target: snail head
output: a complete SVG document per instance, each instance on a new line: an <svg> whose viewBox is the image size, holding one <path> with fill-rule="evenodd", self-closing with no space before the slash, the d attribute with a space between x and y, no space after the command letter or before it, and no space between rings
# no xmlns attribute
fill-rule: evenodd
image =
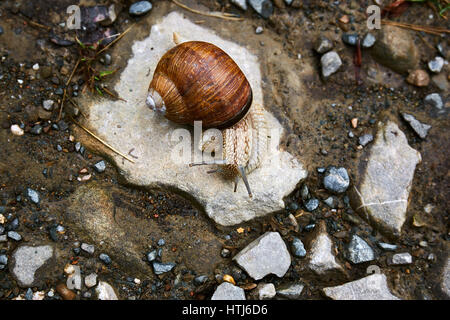
<svg viewBox="0 0 450 320"><path fill-rule="evenodd" d="M159 93L155 90L151 88L150 87L146 100L146 104L150 109L159 113L163 115L166 113L166 107L162 98Z"/></svg>

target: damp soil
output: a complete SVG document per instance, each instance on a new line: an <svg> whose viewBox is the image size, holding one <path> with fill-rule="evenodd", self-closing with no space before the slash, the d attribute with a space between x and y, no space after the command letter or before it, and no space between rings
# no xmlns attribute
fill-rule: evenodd
<svg viewBox="0 0 450 320"><path fill-rule="evenodd" d="M278 119L285 129L281 147L296 156L308 169L308 177L286 200L286 210L261 219L230 228L217 226L185 197L166 190L142 190L124 184L115 168L108 162L106 172L98 173L92 167L103 157L87 149L83 154L76 151L69 114L73 113L73 104L67 103L62 118L70 127L66 130L55 130L51 125L57 121L61 96L54 92L63 87L78 58L77 46L59 46L49 41L51 27L60 38L74 39L74 32L58 26L66 20L66 7L78 3L85 6L103 4L96 1L7 1L0 2L0 26L5 30L0 39L0 203L7 218L19 217L20 224L17 230L24 238L21 242L0 243L0 251L9 255L20 244L53 243L60 252L60 274L36 289L48 290L64 279L63 264L76 262L86 274L92 270L115 286L123 299L208 299L217 285L215 274L231 274L240 285L250 286L253 281L230 260L232 256L266 231L279 231L288 244L294 235L308 243L311 233L306 226L326 220L327 228L337 247L337 257L346 267L350 279L320 278L306 271L306 260L293 258L292 266L283 278L269 276L263 280L278 285L300 281L306 284L301 299L324 299L320 288L362 278L370 264L352 265L344 258L345 247L353 231L363 236L377 250L375 240L389 241L361 219L349 216L344 194L340 196L338 209L334 213L322 202L317 210L309 213L304 209L299 190L304 182L320 201L330 196L324 189L317 167L342 166L348 170L351 181L355 181L359 159L371 147L359 148L357 138L364 133L376 134L377 122L393 119L407 136L409 144L421 153L422 159L415 172L406 220L401 237L393 241L415 258L412 265L401 267L388 266L386 253L379 251L376 263L388 277L393 292L408 299L445 298L439 289L439 271L448 254L449 244L449 130L448 114L439 114L422 102L426 95L440 90L432 83L424 89L406 84L404 77L376 63L364 49L359 83L355 80L354 47L346 46L340 39L343 32L337 21L345 13L356 19L342 28L357 32L365 27L364 9L372 2L343 1L337 7L330 1L303 1L299 7L275 8L274 14L265 21L250 9L245 13L225 1L188 0L186 4L199 10L232 12L244 17L243 21L227 21L190 13L167 1L153 1L154 6L148 17L136 18L128 16L129 1L115 1L116 6L123 8L113 26L121 33L133 22L136 28L122 40L130 42L130 51L123 53L111 48L112 68L123 69L130 54L132 42L147 36L152 23L172 10L178 10L194 21L215 30L223 37L242 44L259 57L262 71L265 107ZM118 263L106 266L93 257L73 254L74 243L94 241L89 233L65 220L65 212L73 203L73 195L82 187L92 183L107 191L111 206L123 216L132 215L132 220L123 219L116 227L133 233L133 224L141 223L149 228L147 233L134 238L142 255L143 270L132 264ZM325 81L320 75L319 57L313 50L314 41L322 34L332 39L343 63L339 72ZM154 275L150 264L145 263L145 255L161 237L166 241L164 258L178 262L175 271L161 277ZM431 8L414 4L397 20L412 23L420 21L427 25L448 26ZM421 56L420 65L426 70L426 63L437 54L436 44L443 39L434 35L415 32L415 43ZM3 269L0 273L0 299L13 299L27 290L19 287L9 271ZM432 126L426 140L421 140L401 118L400 112L413 113L419 120ZM41 202L36 206L25 197L26 187L40 192ZM44 99L52 99L57 102L51 114L39 114ZM11 135L10 125L25 124L23 137ZM193 286L192 279L201 273L210 277L205 285ZM59 223L67 230L53 239L48 230ZM29 131L36 122L43 126L43 132L36 136ZM84 167L92 175L90 181L78 181ZM289 213L298 218L298 232L289 222ZM214 244L195 251L195 241ZM230 249L231 255L225 258L220 255L222 248ZM414 226L412 217L419 217L424 226ZM424 208L428 204L435 206L430 214L425 213ZM359 118L357 129L350 126L353 118ZM369 74L374 68L380 76L375 80ZM254 34L257 26L265 28L262 34ZM134 276L143 280L139 286L133 282ZM39 63L40 71L31 70L34 63ZM427 241L428 247L419 247L419 241ZM105 83L112 84L120 72ZM431 252L437 257L432 262L428 258ZM122 261L117 255L111 254L114 260ZM76 73L73 84L81 77ZM432 13L435 19L426 19ZM33 25L31 20L44 26ZM349 138L350 129L355 137Z"/></svg>

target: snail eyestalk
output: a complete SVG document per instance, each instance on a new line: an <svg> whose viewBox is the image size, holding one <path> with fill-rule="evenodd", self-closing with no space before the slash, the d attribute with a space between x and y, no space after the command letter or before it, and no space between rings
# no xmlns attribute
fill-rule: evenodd
<svg viewBox="0 0 450 320"><path fill-rule="evenodd" d="M252 193L246 176L245 171L243 166L239 166L238 168L241 176L243 180L247 190L250 198L252 198Z"/></svg>
<svg viewBox="0 0 450 320"><path fill-rule="evenodd" d="M150 89L147 96L146 100L146 104L150 109L159 113L163 115L166 113L166 107L162 98L158 92L156 90Z"/></svg>

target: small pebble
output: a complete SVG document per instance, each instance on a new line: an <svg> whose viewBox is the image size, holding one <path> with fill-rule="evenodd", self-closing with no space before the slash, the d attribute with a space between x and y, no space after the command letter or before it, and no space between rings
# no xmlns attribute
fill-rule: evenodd
<svg viewBox="0 0 450 320"><path fill-rule="evenodd" d="M141 16L149 12L152 8L152 4L148 1L140 1L131 5L129 9L129 14L133 16Z"/></svg>
<svg viewBox="0 0 450 320"><path fill-rule="evenodd" d="M371 47L375 44L376 40L375 36L373 34L369 33L367 33L362 42L362 46L365 48L369 48Z"/></svg>
<svg viewBox="0 0 450 320"><path fill-rule="evenodd" d="M30 188L27 188L26 194L30 201L36 204L39 204L40 200L40 197L38 192Z"/></svg>
<svg viewBox="0 0 450 320"><path fill-rule="evenodd" d="M437 93L434 93L427 95L424 100L425 104L430 105L438 109L443 109L443 102L441 96Z"/></svg>
<svg viewBox="0 0 450 320"><path fill-rule="evenodd" d="M306 251L303 242L298 238L294 237L291 246L292 252L294 256L302 258L306 256Z"/></svg>
<svg viewBox="0 0 450 320"><path fill-rule="evenodd" d="M94 164L94 169L99 173L101 173L105 171L106 169L106 164L104 160L102 160Z"/></svg>
<svg viewBox="0 0 450 320"><path fill-rule="evenodd" d="M304 205L307 211L311 212L318 208L319 204L319 200L314 198L307 200Z"/></svg>
<svg viewBox="0 0 450 320"><path fill-rule="evenodd" d="M12 125L10 129L12 134L16 135L17 136L22 136L24 134L24 130L20 128L20 126L16 124Z"/></svg>
<svg viewBox="0 0 450 320"><path fill-rule="evenodd" d="M90 254L93 254L95 250L95 249L94 245L86 244L87 243L82 243L81 245L81 249L86 252Z"/></svg>
<svg viewBox="0 0 450 320"><path fill-rule="evenodd" d="M22 236L18 233L14 231L9 231L8 234L7 234L9 238L14 240L16 241L20 241L22 238Z"/></svg>
<svg viewBox="0 0 450 320"><path fill-rule="evenodd" d="M52 100L44 100L43 103L43 108L48 111L51 111L53 107L54 103L54 101Z"/></svg>
<svg viewBox="0 0 450 320"><path fill-rule="evenodd" d="M342 36L342 38L343 42L349 45L354 46L357 44L358 39L358 35L356 34L352 34L344 33Z"/></svg>
<svg viewBox="0 0 450 320"><path fill-rule="evenodd" d="M259 34L263 33L263 27L262 26L258 26L255 30L256 35L257 34Z"/></svg>
<svg viewBox="0 0 450 320"><path fill-rule="evenodd" d="M152 251L148 253L147 254L147 261L150 262L154 261L156 259L157 255L157 251L155 250Z"/></svg>
<svg viewBox="0 0 450 320"><path fill-rule="evenodd" d="M110 265L112 262L111 258L106 254L105 253L101 253L99 256L99 259L104 263L107 265Z"/></svg>
<svg viewBox="0 0 450 320"><path fill-rule="evenodd" d="M159 239L157 243L159 247L160 246L164 246L165 244L165 240L161 238L162 239Z"/></svg>
<svg viewBox="0 0 450 320"><path fill-rule="evenodd" d="M444 59L441 57L437 56L432 60L428 62L428 66L430 70L431 71L435 73L440 73L444 65Z"/></svg>
<svg viewBox="0 0 450 320"><path fill-rule="evenodd" d="M365 146L372 141L373 141L374 138L372 134L366 134L362 136L358 139L360 145L363 146Z"/></svg>

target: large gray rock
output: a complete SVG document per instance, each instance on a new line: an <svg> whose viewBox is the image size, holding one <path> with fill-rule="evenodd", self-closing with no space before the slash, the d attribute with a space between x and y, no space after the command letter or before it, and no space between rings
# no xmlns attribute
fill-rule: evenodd
<svg viewBox="0 0 450 320"><path fill-rule="evenodd" d="M379 123L377 135L369 154L363 156L359 166L359 177L358 182L350 191L352 205L359 214L370 221L386 234L395 236L399 236L406 217L407 204L416 165L421 161L420 153L410 147L404 134L394 122L389 121L386 125Z"/></svg>
<svg viewBox="0 0 450 320"><path fill-rule="evenodd" d="M10 266L10 270L16 279L19 285L23 287L30 287L36 284L36 282L43 279L36 279L35 275L39 269L45 265L54 255L54 250L52 246L48 245L42 246L22 246L16 249L12 255L13 264Z"/></svg>
<svg viewBox="0 0 450 320"><path fill-rule="evenodd" d="M207 41L215 44L228 53L238 64L250 82L253 93L253 104L263 105L260 68L257 57L243 47L219 37L210 30L195 24L176 12L172 12L161 20L160 24L154 24L148 37L133 44L132 55L114 88L118 95L127 101L98 100L87 96L82 98L79 104L84 106L84 113L87 117L83 124L113 147L125 154L132 152L134 164L93 141L81 130L77 131L81 142L106 154L117 166L121 174L129 184L150 188L164 188L178 191L194 199L216 223L226 226L233 225L283 209L285 205L283 199L294 190L299 181L305 178L307 173L303 167L291 154L278 149L280 135L282 131L280 123L270 114L266 112L270 137L268 145L269 150L261 166L249 175L248 179L253 193L253 198L249 198L243 182L238 184L237 192L233 192L234 186L233 181L224 179L219 173L208 174L209 167L203 166L189 167L190 155L181 160L177 153L181 135L189 135L193 138L193 129L183 126L177 125L151 111L145 104L148 87L158 61L167 50L173 47L173 32L178 32L182 39Z"/></svg>
<svg viewBox="0 0 450 320"><path fill-rule="evenodd" d="M383 25L377 36L377 40L371 51L377 61L382 64L401 74L406 74L411 70L415 70L419 62L419 54L413 38L411 32L394 26L387 25Z"/></svg>
<svg viewBox="0 0 450 320"><path fill-rule="evenodd" d="M259 280L269 274L274 274L280 277L284 276L291 264L291 258L285 243L278 232L267 232L252 242L235 256L233 259L255 280Z"/></svg>
<svg viewBox="0 0 450 320"><path fill-rule="evenodd" d="M317 234L315 238L311 241L309 253L309 262L308 264L309 268L319 275L338 272L339 273L345 273L343 268L336 260L334 253L334 246L333 242L326 231L326 227L324 221L322 220L318 228Z"/></svg>
<svg viewBox="0 0 450 320"><path fill-rule="evenodd" d="M211 300L246 300L244 290L241 288L233 285L233 284L226 282L224 282L218 286L215 291L212 297L211 296Z"/></svg>
<svg viewBox="0 0 450 320"><path fill-rule="evenodd" d="M335 300L399 300L399 298L393 295L388 288L385 274L374 274L339 286L324 288L323 290L325 295Z"/></svg>

